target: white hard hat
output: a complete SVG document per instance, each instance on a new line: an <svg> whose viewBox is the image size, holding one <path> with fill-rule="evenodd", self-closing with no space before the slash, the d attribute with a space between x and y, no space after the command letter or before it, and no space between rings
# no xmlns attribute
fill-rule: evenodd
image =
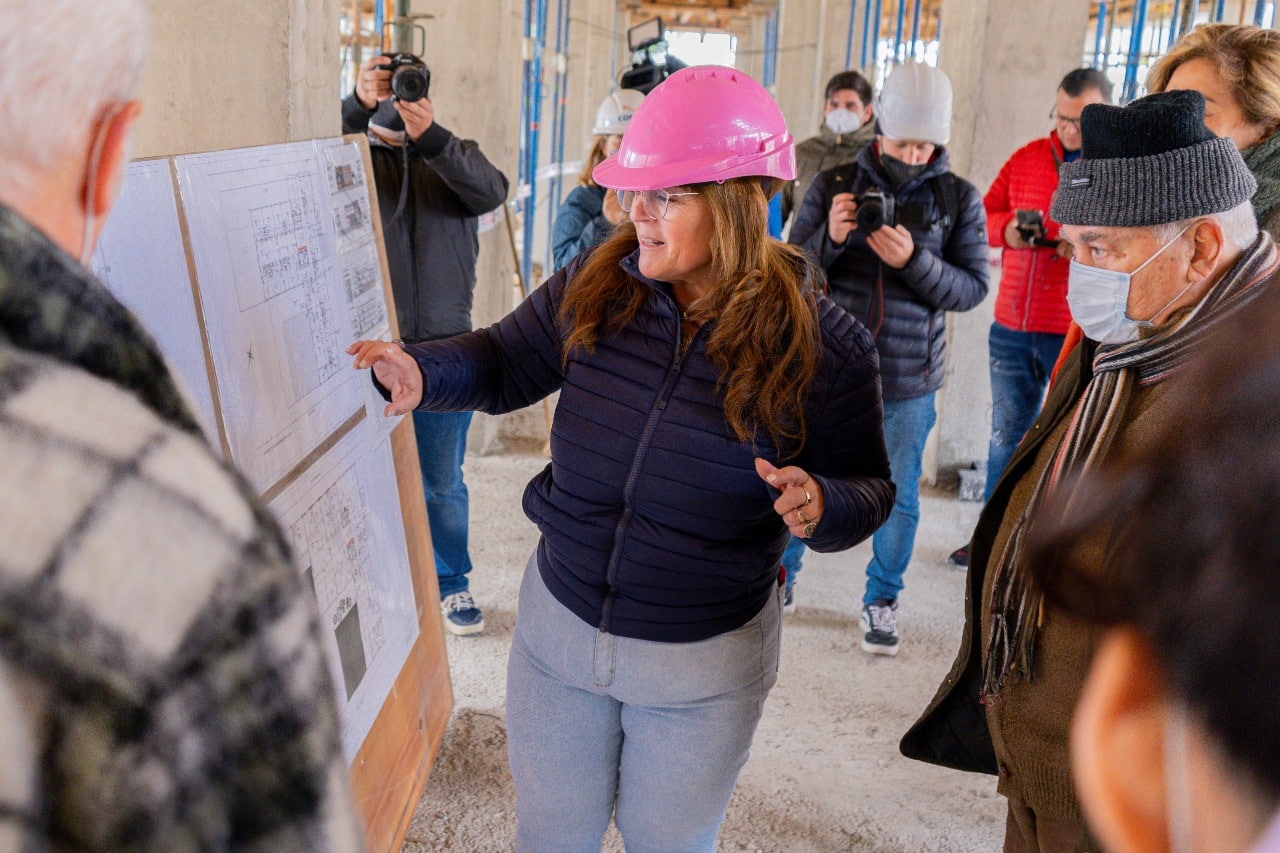
<svg viewBox="0 0 1280 853"><path fill-rule="evenodd" d="M631 119L633 114L645 97L644 93L634 89L620 89L607 96L599 105L592 133L596 135L622 135Z"/></svg>
<svg viewBox="0 0 1280 853"><path fill-rule="evenodd" d="M880 93L876 99L874 111L882 134L891 139L929 142L938 145L944 145L949 141L953 102L952 86L946 74L937 68L917 63L907 63L895 68L886 80Z"/></svg>

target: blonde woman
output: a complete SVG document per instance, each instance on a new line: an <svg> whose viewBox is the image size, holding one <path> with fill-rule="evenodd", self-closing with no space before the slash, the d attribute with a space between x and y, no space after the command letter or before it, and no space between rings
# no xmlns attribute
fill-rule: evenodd
<svg viewBox="0 0 1280 853"><path fill-rule="evenodd" d="M1206 98L1205 125L1219 137L1231 137L1259 184L1252 201L1260 228L1280 238L1280 134L1274 133L1280 126L1280 31L1244 25L1210 24L1200 26L1185 35L1152 68L1147 79L1148 92L1178 89L1199 91Z"/></svg>

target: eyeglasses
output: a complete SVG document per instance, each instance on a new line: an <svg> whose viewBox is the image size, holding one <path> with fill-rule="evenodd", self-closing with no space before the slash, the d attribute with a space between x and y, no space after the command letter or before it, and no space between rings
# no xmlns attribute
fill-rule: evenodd
<svg viewBox="0 0 1280 853"><path fill-rule="evenodd" d="M616 191L622 210L629 215L637 198L639 198L645 212L652 218L661 220L665 218L669 208L670 199L674 197L699 195L697 192L678 192L674 193L661 190L642 191L620 190Z"/></svg>
<svg viewBox="0 0 1280 853"><path fill-rule="evenodd" d="M1061 124L1067 125L1075 129L1079 130L1081 126L1081 117L1072 118L1068 118L1061 116L1055 110L1051 112L1049 117L1054 121Z"/></svg>

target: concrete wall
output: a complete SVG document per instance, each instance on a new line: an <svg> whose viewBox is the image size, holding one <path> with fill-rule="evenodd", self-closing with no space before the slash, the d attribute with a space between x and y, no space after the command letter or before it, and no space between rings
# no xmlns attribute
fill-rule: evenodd
<svg viewBox="0 0 1280 853"><path fill-rule="evenodd" d="M339 0L199 0L192 2L153 0L153 50L141 93L146 107L139 125L134 156L147 157L291 141L338 134Z"/></svg>
<svg viewBox="0 0 1280 853"><path fill-rule="evenodd" d="M832 74L845 69L850 3L845 0L780 0L777 73L775 96L787 119L789 128L798 141L817 134L822 121L823 91ZM856 21L851 67L856 68L861 40L861 16ZM763 28L759 28L761 39L747 48L759 50L763 43Z"/></svg>

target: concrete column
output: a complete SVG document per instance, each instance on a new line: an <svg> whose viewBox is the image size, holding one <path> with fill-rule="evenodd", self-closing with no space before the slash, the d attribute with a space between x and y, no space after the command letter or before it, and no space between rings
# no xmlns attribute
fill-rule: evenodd
<svg viewBox="0 0 1280 853"><path fill-rule="evenodd" d="M798 141L817 134L822 121L822 96L825 85L832 75L845 68L851 0L780 0L778 71L775 89L777 99L787 119L789 128ZM853 53L849 67L857 69L861 39L861 14L855 20ZM761 39L748 47L753 50L761 49L763 42L763 27L757 29Z"/></svg>
<svg viewBox="0 0 1280 853"><path fill-rule="evenodd" d="M511 186L508 199L514 198L517 174L523 4L517 0L490 0L480 3L457 0L412 0L410 15L430 15L417 21L427 33L423 57L432 74L430 95L437 120L458 137L474 140L486 157L506 175ZM516 268L512 255L502 211L482 221L472 317L474 327L486 327L509 312L515 303ZM479 451L492 445L502 422L479 413L473 420L468 448Z"/></svg>
<svg viewBox="0 0 1280 853"><path fill-rule="evenodd" d="M340 132L338 77L340 0L194 0L152 0L153 48L141 93L145 104L135 144L134 157L148 157L299 140Z"/></svg>
<svg viewBox="0 0 1280 853"><path fill-rule="evenodd" d="M1067 71L1080 66L1088 32L1090 0L1061 0L1052 4L1028 3L1023 0L947 0L939 65L950 76L955 94L953 129L949 147L953 170L985 192L1009 154L1028 141L1048 133L1057 84ZM978 309L948 317L948 360L945 385L937 397L938 423L925 454L925 478L932 482L951 482L957 469L986 458L991 408L987 343L1000 271L993 269L989 297Z"/></svg>

